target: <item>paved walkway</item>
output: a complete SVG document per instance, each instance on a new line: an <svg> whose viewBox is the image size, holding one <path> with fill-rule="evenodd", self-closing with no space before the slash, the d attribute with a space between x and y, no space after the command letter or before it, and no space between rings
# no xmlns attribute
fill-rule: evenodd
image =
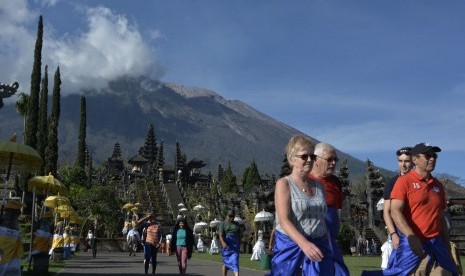
<svg viewBox="0 0 465 276"><path fill-rule="evenodd" d="M127 252L98 252L96 259L93 258L90 252L81 252L66 261L65 267L56 275L62 276L91 275L144 275L143 257L143 253L139 252L136 257L132 256L130 257ZM187 274L192 276L201 275L221 275L221 264L216 262L191 258L188 262L187 267ZM167 256L167 254L160 253L158 256L158 262L156 275L179 275L176 258L175 256ZM242 268L240 268L240 276L264 275L266 272ZM234 275L231 271L227 275ZM148 271L151 272L151 266Z"/></svg>

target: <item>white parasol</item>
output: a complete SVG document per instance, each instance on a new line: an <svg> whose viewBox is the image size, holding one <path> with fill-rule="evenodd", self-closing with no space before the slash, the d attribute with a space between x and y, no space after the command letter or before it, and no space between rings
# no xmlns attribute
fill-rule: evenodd
<svg viewBox="0 0 465 276"><path fill-rule="evenodd" d="M382 198L377 202L376 207L379 212L380 211L384 209L384 198Z"/></svg>
<svg viewBox="0 0 465 276"><path fill-rule="evenodd" d="M203 229L209 226L208 225L206 222L200 221L202 222L195 223L194 227L198 229Z"/></svg>
<svg viewBox="0 0 465 276"><path fill-rule="evenodd" d="M238 216L237 215L234 219L234 221L239 223L240 224L241 224L243 220L241 220L243 219Z"/></svg>
<svg viewBox="0 0 465 276"><path fill-rule="evenodd" d="M200 204L196 205L193 209L195 211L201 211L205 209L205 207Z"/></svg>
<svg viewBox="0 0 465 276"><path fill-rule="evenodd" d="M264 210L255 215L254 221L257 222L261 222L270 221L274 220L274 215L271 213Z"/></svg>
<svg viewBox="0 0 465 276"><path fill-rule="evenodd" d="M184 213L182 212L186 212L189 210L186 208L183 208L179 209L179 212Z"/></svg>
<svg viewBox="0 0 465 276"><path fill-rule="evenodd" d="M214 220L210 222L210 227L214 228L212 227L217 227L221 222L221 221L215 218Z"/></svg>

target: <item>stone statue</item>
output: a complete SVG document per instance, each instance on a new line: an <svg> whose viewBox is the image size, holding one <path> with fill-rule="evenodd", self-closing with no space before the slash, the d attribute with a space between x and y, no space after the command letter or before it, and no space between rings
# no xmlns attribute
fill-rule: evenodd
<svg viewBox="0 0 465 276"><path fill-rule="evenodd" d="M18 82L14 82L10 85L0 83L0 110L3 106L3 99L6 98L10 97L16 93L19 86Z"/></svg>

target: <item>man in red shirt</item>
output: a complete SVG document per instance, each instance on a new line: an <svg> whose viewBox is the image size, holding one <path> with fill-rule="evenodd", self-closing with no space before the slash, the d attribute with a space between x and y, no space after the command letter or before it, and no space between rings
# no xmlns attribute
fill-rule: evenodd
<svg viewBox="0 0 465 276"><path fill-rule="evenodd" d="M339 212L342 208L343 200L342 185L338 177L334 175L334 174L338 160L336 149L332 145L325 143L319 143L315 145L314 153L315 159L312 169L310 172L309 177L320 182L324 188L327 206L327 213L325 217L327 227L330 241L330 245L335 259L340 265L342 269L338 275L349 275L349 271L343 260L342 254L336 242L336 238L339 232L340 224Z"/></svg>
<svg viewBox="0 0 465 276"><path fill-rule="evenodd" d="M411 151L412 161L415 167L408 173L398 178L391 193L391 214L398 231L400 242L396 255L397 262L392 270L396 270L408 274L413 273L420 275L427 275L435 273L439 275L458 275L450 254L449 238L444 211L446 207L445 191L442 183L431 175L436 165L437 153L442 150L438 147L423 143L419 143ZM385 275L394 275L385 270Z"/></svg>

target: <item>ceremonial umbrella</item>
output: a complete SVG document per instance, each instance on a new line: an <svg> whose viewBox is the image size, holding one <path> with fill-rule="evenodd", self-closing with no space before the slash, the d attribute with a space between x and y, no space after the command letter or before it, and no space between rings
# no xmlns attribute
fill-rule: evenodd
<svg viewBox="0 0 465 276"><path fill-rule="evenodd" d="M206 222L200 221L202 222L195 223L194 228L194 232L199 232L206 228L207 226L208 228L208 224Z"/></svg>
<svg viewBox="0 0 465 276"><path fill-rule="evenodd" d="M83 225L84 221L84 219L80 217L75 213L71 213L73 214L70 217L70 223L75 224Z"/></svg>
<svg viewBox="0 0 465 276"><path fill-rule="evenodd" d="M274 215L272 213L268 212L267 212L263 210L255 215L254 221L256 222L260 222L271 221L274 219Z"/></svg>
<svg viewBox="0 0 465 276"><path fill-rule="evenodd" d="M254 221L257 222L263 222L272 221L274 219L274 215L271 213L264 210L255 215ZM265 224L263 224L264 229L265 231Z"/></svg>
<svg viewBox="0 0 465 276"><path fill-rule="evenodd" d="M179 212L183 213L184 212L188 211L188 209L186 208L183 208L179 209Z"/></svg>
<svg viewBox="0 0 465 276"><path fill-rule="evenodd" d="M16 134L14 134L12 138L8 141L0 141L0 170L6 170L7 174L6 179L8 182L11 170L31 171L36 169L41 166L43 161L42 159L36 150L29 146L16 142Z"/></svg>
<svg viewBox="0 0 465 276"><path fill-rule="evenodd" d="M205 207L200 204L197 205L192 209L196 211L201 211L205 209Z"/></svg>
<svg viewBox="0 0 465 276"><path fill-rule="evenodd" d="M214 228L212 227L217 227L221 222L221 221L215 218L214 220L210 222L210 227Z"/></svg>
<svg viewBox="0 0 465 276"><path fill-rule="evenodd" d="M59 214L61 216L59 217L65 218L63 219L69 218L70 214L75 212L73 207L69 205L62 205L55 208L55 212Z"/></svg>
<svg viewBox="0 0 465 276"><path fill-rule="evenodd" d="M68 190L65 185L57 179L50 173L46 176L37 176L30 178L27 182L28 190L33 192L32 215L32 221L36 220L35 219L35 215L36 193L38 191L56 193L60 193L63 195L68 195ZM31 224L31 237L33 233L33 228ZM51 207L58 207L56 206L48 206ZM47 203L51 205L51 202Z"/></svg>
<svg viewBox="0 0 465 276"><path fill-rule="evenodd" d="M242 218L238 217L240 216L235 216L234 221L240 224L242 224L243 221Z"/></svg>
<svg viewBox="0 0 465 276"><path fill-rule="evenodd" d="M0 141L0 171L7 171L6 180L7 182L10 176L11 170L19 171L31 171L36 169L40 167L43 161L42 159L36 150L29 146L22 144L16 142L16 134L14 134L12 138L8 141ZM5 182L5 192L3 196L0 213L0 221L2 220L4 207L6 203L6 189L7 185Z"/></svg>
<svg viewBox="0 0 465 276"><path fill-rule="evenodd" d="M62 205L71 205L71 204L68 198L64 196L58 195L56 196L50 196L45 199L44 204L46 206L51 208L55 208Z"/></svg>
<svg viewBox="0 0 465 276"><path fill-rule="evenodd" d="M380 211L384 209L384 198L382 198L377 202L376 207L379 212Z"/></svg>
<svg viewBox="0 0 465 276"><path fill-rule="evenodd" d="M63 196L67 196L69 193L67 188L61 181L57 179L50 173L46 176L36 176L32 178L27 181L28 185L28 190L31 191L38 191L49 192L53 194L59 194Z"/></svg>
<svg viewBox="0 0 465 276"><path fill-rule="evenodd" d="M178 207L181 208L185 207L184 203L180 203L179 202Z"/></svg>
<svg viewBox="0 0 465 276"><path fill-rule="evenodd" d="M134 206L132 203L126 203L123 207L123 209L128 210L132 209Z"/></svg>

